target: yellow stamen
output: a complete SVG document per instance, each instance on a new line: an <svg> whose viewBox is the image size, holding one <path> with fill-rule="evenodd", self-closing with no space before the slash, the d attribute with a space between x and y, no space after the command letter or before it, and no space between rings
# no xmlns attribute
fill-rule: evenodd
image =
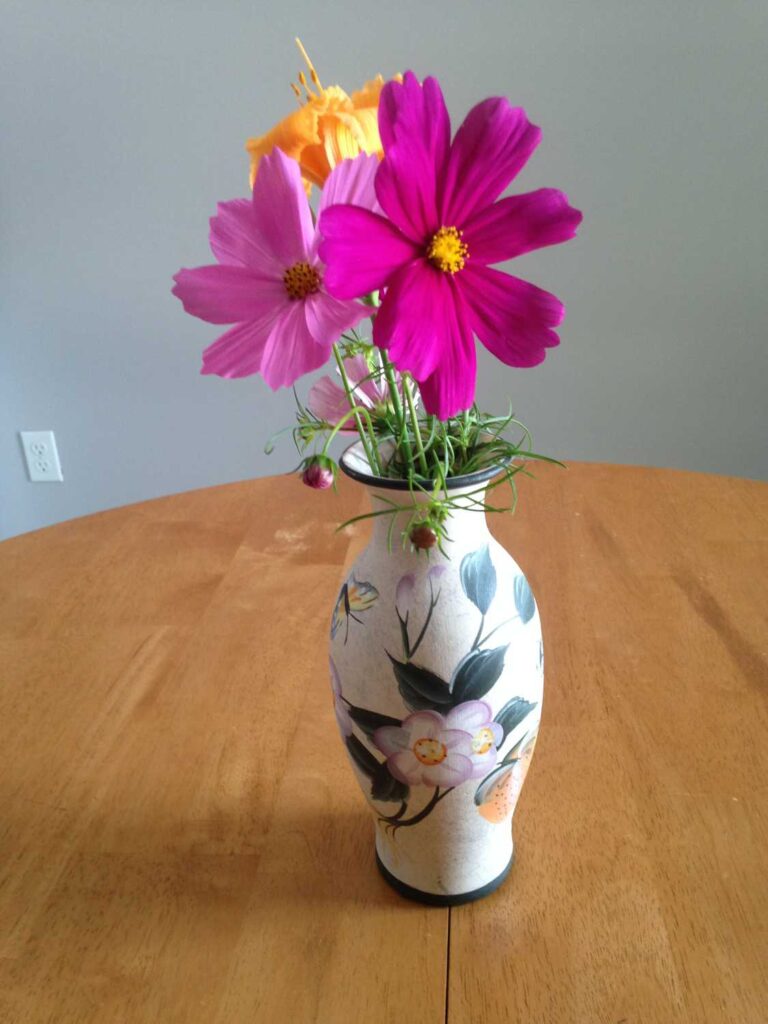
<svg viewBox="0 0 768 1024"><path fill-rule="evenodd" d="M300 39L296 36L295 41L297 46L306 63L309 70L312 82L320 89L323 89L317 73Z"/></svg>
<svg viewBox="0 0 768 1024"><path fill-rule="evenodd" d="M283 277L284 286L290 298L294 300L303 299L319 290L321 279L319 272L304 261L300 261L285 270Z"/></svg>
<svg viewBox="0 0 768 1024"><path fill-rule="evenodd" d="M427 248L427 257L437 269L452 275L464 268L466 261L469 257L468 247L462 240L463 232L452 226L442 226L433 236Z"/></svg>

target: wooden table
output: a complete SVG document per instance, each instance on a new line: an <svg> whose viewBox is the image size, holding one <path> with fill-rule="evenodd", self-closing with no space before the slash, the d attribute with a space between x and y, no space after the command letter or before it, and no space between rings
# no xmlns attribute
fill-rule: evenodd
<svg viewBox="0 0 768 1024"><path fill-rule="evenodd" d="M621 1024L763 1024L768 1018L766 611L768 486L743 480L659 470L576 464L566 472L547 468L523 484L519 513L491 524L528 573L540 603L547 648L547 689L540 742L515 820L516 864L506 886L487 900L448 911L406 903L386 886L374 866L371 821L337 738L327 676L326 627L343 568L362 542L365 528L335 534L334 524L363 506L361 490L345 480L338 495L309 492L291 478L260 480L179 495L66 523L0 544L0 1020L2 1024L307 1022L383 1024Z"/></svg>

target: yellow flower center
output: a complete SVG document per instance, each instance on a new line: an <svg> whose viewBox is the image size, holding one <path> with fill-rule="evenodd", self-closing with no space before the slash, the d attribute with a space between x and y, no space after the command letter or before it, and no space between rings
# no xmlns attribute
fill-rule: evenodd
<svg viewBox="0 0 768 1024"><path fill-rule="evenodd" d="M472 749L475 754L485 754L493 747L495 742L492 730L488 727L484 727L474 734L472 741Z"/></svg>
<svg viewBox="0 0 768 1024"><path fill-rule="evenodd" d="M295 300L302 299L319 290L321 279L319 272L304 261L296 263L287 269L283 276L284 285L290 298Z"/></svg>
<svg viewBox="0 0 768 1024"><path fill-rule="evenodd" d="M452 226L442 226L433 236L427 248L427 256L436 268L444 272L453 274L463 269L469 256L468 248L462 239L463 232Z"/></svg>
<svg viewBox="0 0 768 1024"><path fill-rule="evenodd" d="M438 740L429 738L420 738L414 744L412 750L418 760L423 764L429 766L433 766L442 762L447 757L447 749L445 745Z"/></svg>

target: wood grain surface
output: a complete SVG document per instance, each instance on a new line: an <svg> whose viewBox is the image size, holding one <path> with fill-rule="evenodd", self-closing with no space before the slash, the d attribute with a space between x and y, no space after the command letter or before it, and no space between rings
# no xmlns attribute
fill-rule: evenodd
<svg viewBox="0 0 768 1024"><path fill-rule="evenodd" d="M337 738L327 675L327 624L344 566L364 542L365 526L335 534L335 523L365 506L362 491L344 480L338 495L310 493L291 478L275 478L187 493L70 522L0 544L0 1023L5 1024L242 1024L249 1023L503 1024L764 1024L768 1019L768 822L767 661L768 485L741 480L661 470L581 464L524 482L517 516L493 519L492 529L523 566L540 604L546 645L546 691L540 740L515 819L516 863L508 882L488 900L448 911L408 903L389 890L374 868L371 821Z"/></svg>

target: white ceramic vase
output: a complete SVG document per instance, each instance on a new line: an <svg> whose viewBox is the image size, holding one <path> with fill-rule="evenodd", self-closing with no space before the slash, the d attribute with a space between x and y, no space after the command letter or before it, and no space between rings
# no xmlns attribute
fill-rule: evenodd
<svg viewBox="0 0 768 1024"><path fill-rule="evenodd" d="M431 904L452 905L476 899L495 890L508 874L513 856L511 820L535 744L542 702L543 652L539 615L528 583L517 564L489 533L484 513L463 508L450 515L443 552L402 550L399 534L405 516L399 513L389 548L390 515L374 518L372 539L346 576L334 608L330 644L331 676L338 724L357 777L375 816L377 863L386 880L403 895ZM374 511L386 507L382 500L410 502L404 483L373 477L358 445L351 446L340 460L344 471L370 489ZM495 470L455 479L449 491L453 497L481 494Z"/></svg>

